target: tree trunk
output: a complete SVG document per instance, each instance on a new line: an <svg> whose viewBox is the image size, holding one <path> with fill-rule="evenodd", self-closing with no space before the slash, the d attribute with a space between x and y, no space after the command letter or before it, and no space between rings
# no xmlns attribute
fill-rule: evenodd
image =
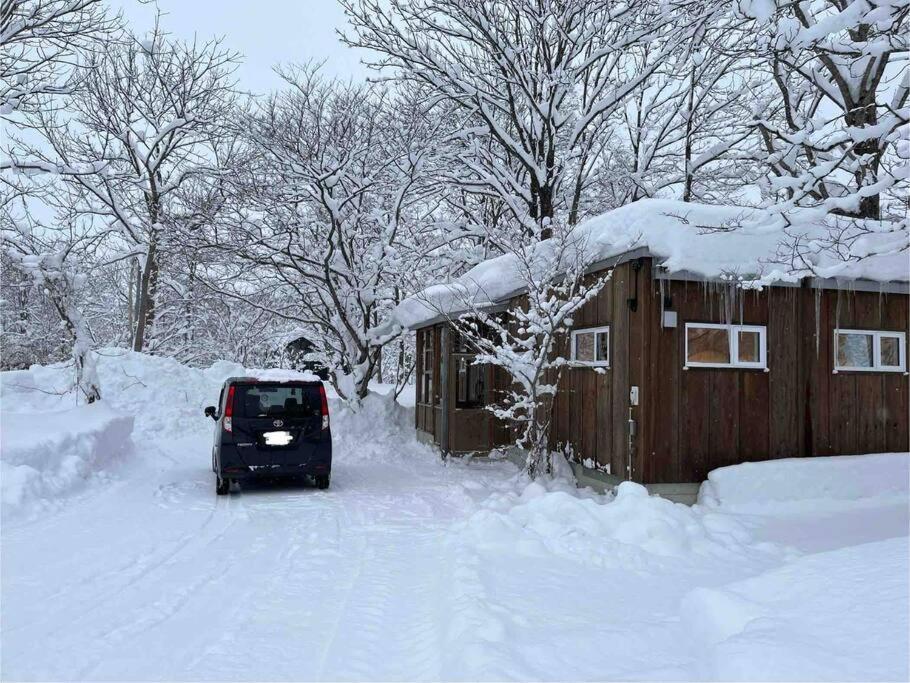
<svg viewBox="0 0 910 683"><path fill-rule="evenodd" d="M530 208L530 215L539 224L539 233L541 241L552 237L552 221L554 213L553 200L553 191L552 187L539 185L536 181L532 181L532 204Z"/></svg>
<svg viewBox="0 0 910 683"><path fill-rule="evenodd" d="M685 134L684 157L684 188L682 200L685 202L692 202L692 197L694 180L691 166L693 142L692 128L695 84L695 72L693 67L690 72L690 76L688 98L688 113L686 121Z"/></svg>
<svg viewBox="0 0 910 683"><path fill-rule="evenodd" d="M137 277L135 260L131 259L129 263L127 299L127 321L130 341L134 338L135 332L136 297L134 287Z"/></svg>
<svg viewBox="0 0 910 683"><path fill-rule="evenodd" d="M73 356L76 375L76 385L86 398L86 402L90 404L102 398L94 360L91 349L81 340L77 340L73 347Z"/></svg>
<svg viewBox="0 0 910 683"><path fill-rule="evenodd" d="M133 344L133 350L138 352L145 350L147 331L153 326L155 314L155 299L158 276L158 266L156 244L152 240L148 249L140 283L139 302L137 321Z"/></svg>
<svg viewBox="0 0 910 683"><path fill-rule="evenodd" d="M854 176L858 190L877 181L882 153L877 136L855 144L854 151L857 156L867 156L868 160L857 169ZM875 126L878 122L875 102L863 103L849 108L845 116L845 120L848 125L860 128ZM859 218L880 220L880 194L875 194L861 198L855 216Z"/></svg>

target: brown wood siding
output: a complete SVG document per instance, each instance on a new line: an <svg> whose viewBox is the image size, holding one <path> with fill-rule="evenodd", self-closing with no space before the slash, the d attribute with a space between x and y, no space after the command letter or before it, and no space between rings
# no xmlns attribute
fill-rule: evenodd
<svg viewBox="0 0 910 683"><path fill-rule="evenodd" d="M834 373L834 330L839 327L910 332L909 296L780 286L747 292L726 284L655 280L650 258L619 265L598 295L575 314L573 330L610 325L610 367L601 373L589 367L564 369L553 408L552 447L570 446L579 462L589 461L615 475L645 483L698 482L713 468L741 462L784 457L910 450L910 391L907 373ZM768 371L730 368L685 368L685 322L750 324L766 326ZM513 440L508 426L477 411L450 411L450 436L454 450L481 450ZM628 470L629 389L639 386L640 405L632 410L637 427L634 462ZM421 404L418 396L417 426L434 434L440 420L440 408ZM495 402L510 383L507 374L499 369L490 369L488 399ZM662 327L663 298L677 314L676 328ZM559 353L569 358L569 339L564 340ZM436 363L440 360L437 332ZM433 387L439 387L438 369ZM633 312L628 301L637 301Z"/></svg>
<svg viewBox="0 0 910 683"><path fill-rule="evenodd" d="M625 477L629 383L629 351L630 347L628 298L634 285L634 273L630 264L622 264L615 268L611 277L597 295L573 316L573 330L610 325L610 367L601 372L585 367L564 369L560 378L558 394L554 403L554 422L552 439L554 447L570 446L578 462L591 461L600 469L608 469L613 474ZM570 353L568 338L560 347L559 353L568 359ZM639 280L644 282L645 274L639 273Z"/></svg>
<svg viewBox="0 0 910 683"><path fill-rule="evenodd" d="M834 373L834 331L837 327L908 331L908 299L907 295L810 289L803 287L774 287L758 291L738 291L727 286L676 281L663 283L678 317L677 328L661 328L660 281L650 282L651 309L641 311L651 335L644 381L641 389L643 429L638 443L644 460L632 477L645 483L702 481L711 469L730 464L772 458L908 450L907 376L902 373ZM767 326L767 372L757 370L692 368L684 370L685 322L729 322Z"/></svg>

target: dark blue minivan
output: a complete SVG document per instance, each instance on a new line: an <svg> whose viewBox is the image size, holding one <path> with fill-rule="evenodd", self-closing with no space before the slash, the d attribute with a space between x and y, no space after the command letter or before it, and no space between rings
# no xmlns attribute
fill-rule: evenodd
<svg viewBox="0 0 910 683"><path fill-rule="evenodd" d="M206 407L205 414L216 421L212 466L216 476L216 494L223 495L229 492L231 483L253 479L313 477L318 488L325 489L330 485L332 446L327 398L324 385L318 381L274 381L245 377L233 377L225 381L220 394L219 405Z"/></svg>

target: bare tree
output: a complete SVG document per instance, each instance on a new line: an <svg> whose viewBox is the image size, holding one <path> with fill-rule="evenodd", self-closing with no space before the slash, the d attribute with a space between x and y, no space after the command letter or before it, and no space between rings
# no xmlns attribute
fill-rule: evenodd
<svg viewBox="0 0 910 683"><path fill-rule="evenodd" d="M60 228L46 226L37 221L25 210L17 216L8 204L0 215L3 250L11 265L30 279L33 287L41 291L55 310L70 341L75 373L75 386L89 404L101 399L101 390L96 368L93 350L95 341L82 310L80 300L87 278L90 265L88 258L98 242L99 236L91 231L79 231L71 226Z"/></svg>
<svg viewBox="0 0 910 683"><path fill-rule="evenodd" d="M468 190L497 196L522 231L544 239L551 234L551 222L559 215L575 223L584 184L594 164L608 118L630 93L639 88L688 35L688 23L711 21L708 15L692 21L674 9L674 3L618 3L607 0L504 0L496 3L458 0L391 0L341 0L353 29L346 42L380 55L371 62L374 67L389 69L395 76L420 83L437 97L458 105L463 121L459 126L466 140L475 139L462 159L464 171L457 182ZM628 58L650 44L660 45L638 69L629 68Z"/></svg>
<svg viewBox="0 0 910 683"><path fill-rule="evenodd" d="M843 268L879 255L910 250L907 189L910 164L903 136L910 118L907 111L910 75L905 66L909 51L905 34L910 7L905 3L884 3L841 0L798 2L755 2L743 0L736 5L755 40L744 41L741 48L768 65L769 77L775 87L773 95L755 102L752 123L763 149L764 185L767 211L759 221L764 229L780 230L784 236L777 260L795 272L812 272L823 277L835 276ZM822 235L811 226L826 225ZM819 262L830 264L821 271L816 267Z"/></svg>
<svg viewBox="0 0 910 683"><path fill-rule="evenodd" d="M762 91L764 84L752 58L737 51L724 49L742 33L731 21L722 26L711 28L700 40L664 60L650 82L638 90L622 104L622 124L631 152L630 159L631 201L671 193L685 201L728 202L747 184L756 182L759 167L755 160L755 143L750 123L752 102Z"/></svg>
<svg viewBox="0 0 910 683"><path fill-rule="evenodd" d="M398 300L402 285L413 277L415 250L403 246L418 241L412 231L430 209L423 167L429 152L428 133L418 115L401 107L388 91L377 87L348 85L322 79L316 66L281 71L288 87L268 99L243 125L259 157L236 204L233 233L219 242L243 260L243 270L256 269L253 279L231 269L220 279L219 290L247 302L269 290L274 295L268 309L305 330L316 347L311 357L330 369L330 379L342 397L355 406L366 395L388 339L372 332L386 310Z"/></svg>
<svg viewBox="0 0 910 683"><path fill-rule="evenodd" d="M526 469L531 478L552 472L550 441L553 401L562 371L570 362L558 353L573 324L572 315L599 293L611 274L584 277L591 260L583 234L572 230L564 223L555 223L552 236L546 241L533 244L518 242L503 255L487 263L475 279L472 270L444 289L446 293L440 302L438 287L430 294L418 294L418 300L446 315L459 334L476 352L474 362L503 368L511 383L496 403L487 409L511 426L517 446L526 452ZM497 287L508 281L519 293L505 312L490 312L491 297L486 292L490 278L495 278ZM465 311L456 317L450 314L451 310Z"/></svg>
<svg viewBox="0 0 910 683"><path fill-rule="evenodd" d="M30 114L28 126L40 132L47 144L31 147L23 159L13 159L14 171L54 171L66 190L60 200L47 199L57 211L67 211L74 218L92 216L107 224L123 244L119 257L134 261L135 314L130 343L135 351L147 348L155 319L162 257L171 246L171 238L181 222L192 219L192 210L181 201L181 190L195 176L221 173L212 150L225 133L222 123L236 100L231 74L236 64L236 55L222 49L217 41L189 45L168 38L158 27L144 40L132 36L92 59L79 88L69 96L65 116L45 106Z"/></svg>
<svg viewBox="0 0 910 683"><path fill-rule="evenodd" d="M45 96L71 92L78 73L73 68L86 53L101 48L100 41L110 39L119 22L118 18L110 15L100 0L0 0L0 115L5 117L21 109L30 108Z"/></svg>
<svg viewBox="0 0 910 683"><path fill-rule="evenodd" d="M898 184L903 172L892 173L889 160L900 137L900 129L910 121L906 109L910 87L910 72L904 67L909 51L904 33L910 8L904 3L888 4L839 0L792 3L779 0L773 3L740 2L740 10L752 20L752 29L759 35L753 49L769 62L778 95L763 106L754 122L766 150L770 191L782 198L782 209L801 206L821 207L825 212L863 219L883 219L882 198Z"/></svg>

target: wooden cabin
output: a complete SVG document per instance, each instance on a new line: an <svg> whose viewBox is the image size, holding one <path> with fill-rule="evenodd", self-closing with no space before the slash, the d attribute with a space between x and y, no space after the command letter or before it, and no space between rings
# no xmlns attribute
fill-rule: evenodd
<svg viewBox="0 0 910 683"><path fill-rule="evenodd" d="M609 270L613 274L596 298L579 310L562 354L574 363L563 371L554 405L552 448L568 448L578 466L616 478L647 484L701 482L712 468L744 462L786 457L910 451L907 337L910 332L910 299L907 280L805 279L756 289L744 289L735 284L667 266L668 259L639 246L596 264L589 272L592 279ZM509 383L502 370L472 364L473 355L447 320L450 314L436 314L411 325L416 331L417 365L416 428L420 437L451 453L486 452L511 442L508 428L485 409ZM519 292L494 303L504 310L522 297Z"/></svg>

